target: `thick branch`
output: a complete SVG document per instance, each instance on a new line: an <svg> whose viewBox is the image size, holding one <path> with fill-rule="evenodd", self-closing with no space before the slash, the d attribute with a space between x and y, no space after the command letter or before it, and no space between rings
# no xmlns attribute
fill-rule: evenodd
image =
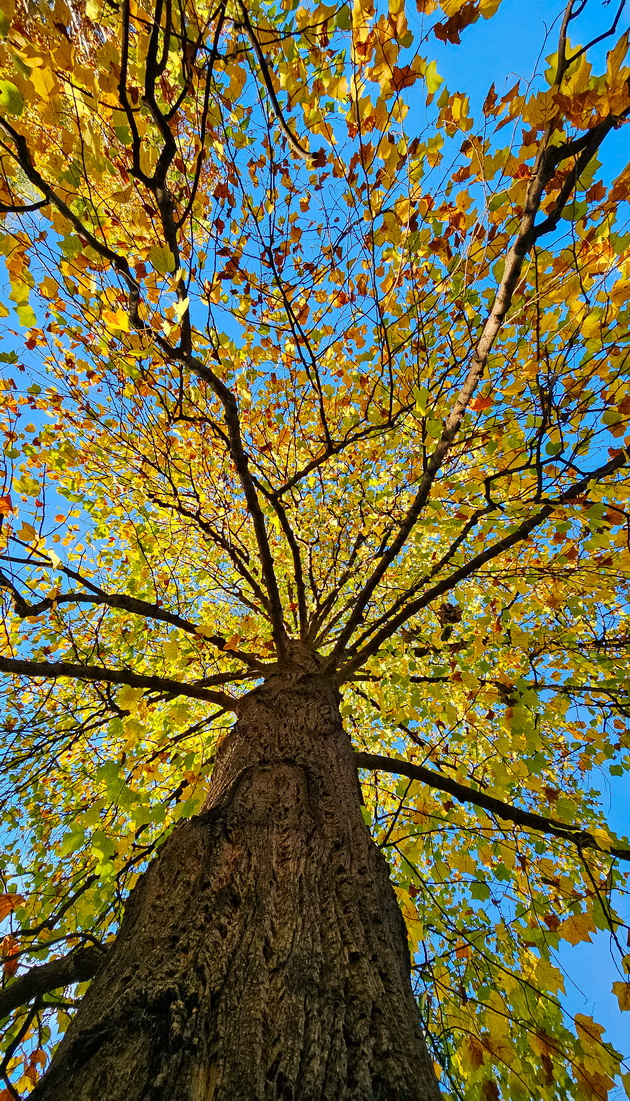
<svg viewBox="0 0 630 1101"><path fill-rule="evenodd" d="M0 588L10 593L13 599L15 613L22 618L34 616L35 617L64 603L100 605L168 623L188 633L198 634L198 626L181 616L161 608L157 605L122 593L108 593L94 585L88 586L95 591L89 593L73 592L59 594L54 597L45 597L33 604L26 602L13 582L0 570ZM74 572L61 567L64 573L72 574Z"/></svg>
<svg viewBox="0 0 630 1101"><path fill-rule="evenodd" d="M0 213L28 213L33 212L47 205L49 200L47 198L39 201L28 204L7 204L3 202L0 202Z"/></svg>
<svg viewBox="0 0 630 1101"><path fill-rule="evenodd" d="M253 525L265 584L269 599L269 612L277 654L280 660L287 654L287 636L283 620L282 605L264 517L254 482L250 471L248 458L243 447L237 400L232 392L208 365L192 356L174 350L173 357L184 363L191 371L207 383L223 405L231 456L243 490Z"/></svg>
<svg viewBox="0 0 630 1101"><path fill-rule="evenodd" d="M118 684L178 696L182 696L219 704L233 711L239 702L225 693L206 688L201 685L187 684L168 678L138 674L128 670L115 670L97 666L76 665L68 662L51 663L9 658L0 656L0 672L37 679L60 679L65 678L83 681Z"/></svg>
<svg viewBox="0 0 630 1101"><path fill-rule="evenodd" d="M13 1010L26 1004L34 998L64 987L93 978L102 965L106 957L106 950L91 946L79 948L64 957L52 960L40 966L33 967L0 991L0 1019L6 1018Z"/></svg>
<svg viewBox="0 0 630 1101"><path fill-rule="evenodd" d="M355 752L356 767L374 771L382 771L397 775L401 775L447 793L462 803L471 803L505 820L528 829L552 835L571 842L579 849L593 848L630 862L630 849L615 847L606 849L586 830L512 806L494 797L461 784L450 778L427 768L398 758L389 758L363 752Z"/></svg>

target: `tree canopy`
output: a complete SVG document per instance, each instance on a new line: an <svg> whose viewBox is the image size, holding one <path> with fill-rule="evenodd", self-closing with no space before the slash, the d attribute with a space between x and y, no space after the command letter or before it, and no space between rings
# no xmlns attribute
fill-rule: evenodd
<svg viewBox="0 0 630 1101"><path fill-rule="evenodd" d="M624 866L630 845L605 823L601 791L629 765L630 377L630 167L606 159L630 113L628 42L623 3L572 0L540 29L541 60L535 72L496 88L452 89L441 79L435 46L456 51L473 24L499 17L501 0L358 0L353 4L258 0L61 0L33 5L5 0L0 21L0 249L6 268L1 422L4 444L0 589L3 597L0 834L6 1045L0 1066L1 1101L27 1095L42 1073L98 955L117 929L125 897L170 830L201 807L216 752L244 698L298 644L316 651L341 688L345 721L357 752L367 821L388 860L409 933L418 1003L445 1095L475 1101L539 1097L605 1101L620 1072L630 1097L630 1074L591 1016L567 1014L558 950L607 929L620 969L614 988L621 1010L630 1010Z"/></svg>

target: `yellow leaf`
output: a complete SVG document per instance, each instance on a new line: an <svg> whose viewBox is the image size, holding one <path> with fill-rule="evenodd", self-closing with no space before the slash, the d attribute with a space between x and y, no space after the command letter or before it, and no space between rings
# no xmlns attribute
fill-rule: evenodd
<svg viewBox="0 0 630 1101"><path fill-rule="evenodd" d="M149 261L157 272L164 275L175 270L175 260L171 251L168 246L152 246L149 250L148 257Z"/></svg>
<svg viewBox="0 0 630 1101"><path fill-rule="evenodd" d="M613 49L607 55L607 82L611 84L615 83L619 75L621 65L625 58L628 51L629 37L629 32L626 30L621 36Z"/></svg>
<svg viewBox="0 0 630 1101"><path fill-rule="evenodd" d="M33 526L26 522L24 522L21 528L16 534L18 539L28 542L36 542L39 537Z"/></svg>
<svg viewBox="0 0 630 1101"><path fill-rule="evenodd" d="M102 318L106 323L109 329L129 332L129 319L127 313L124 309L120 308L116 311L104 310L102 314Z"/></svg>
<svg viewBox="0 0 630 1101"><path fill-rule="evenodd" d="M162 644L162 649L165 659L169 661L174 660L181 656L181 647L178 641L174 639L167 639Z"/></svg>
<svg viewBox="0 0 630 1101"><path fill-rule="evenodd" d="M47 298L51 299L57 297L59 292L59 284L52 278L46 275L39 285L40 292Z"/></svg>
<svg viewBox="0 0 630 1101"><path fill-rule="evenodd" d="M204 626L200 625L195 628L195 633L199 636L206 638L210 638L216 634L216 626Z"/></svg>
<svg viewBox="0 0 630 1101"><path fill-rule="evenodd" d="M590 1048L598 1048L601 1043L601 1037L604 1031L603 1027L595 1022L592 1017L577 1013L574 1018L577 1032L583 1046L587 1050Z"/></svg>
<svg viewBox="0 0 630 1101"><path fill-rule="evenodd" d="M572 915L560 924L557 930L558 935L573 945L583 941L591 942L591 938L590 934L594 929L593 922L588 914L582 913L583 914Z"/></svg>
<svg viewBox="0 0 630 1101"><path fill-rule="evenodd" d="M630 1011L630 982L619 981L612 984L612 990L618 1000L620 1011Z"/></svg>
<svg viewBox="0 0 630 1101"><path fill-rule="evenodd" d="M494 15L500 6L501 0L479 0L479 9L480 13L484 19L489 19Z"/></svg>
<svg viewBox="0 0 630 1101"><path fill-rule="evenodd" d="M124 687L118 694L117 702L120 707L132 713L137 709L139 701L143 694L143 690L139 688L128 687Z"/></svg>
<svg viewBox="0 0 630 1101"><path fill-rule="evenodd" d="M59 89L54 74L50 68L46 67L37 67L32 69L30 78L30 82L38 96L45 101L48 102L53 94Z"/></svg>
<svg viewBox="0 0 630 1101"><path fill-rule="evenodd" d="M462 1068L466 1074L476 1071L484 1062L485 1057L484 1052L484 1047L480 1040L471 1035L466 1037L458 1051L458 1057L461 1064Z"/></svg>
<svg viewBox="0 0 630 1101"><path fill-rule="evenodd" d="M594 828L589 831L593 837L597 842L598 846L605 851L610 851L613 844L613 840L607 831L601 828Z"/></svg>

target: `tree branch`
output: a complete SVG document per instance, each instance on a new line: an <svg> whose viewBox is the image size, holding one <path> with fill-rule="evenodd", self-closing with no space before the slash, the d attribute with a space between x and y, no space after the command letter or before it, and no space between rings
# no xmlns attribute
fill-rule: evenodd
<svg viewBox="0 0 630 1101"><path fill-rule="evenodd" d="M579 497L588 490L589 485L599 481L626 465L630 459L630 451L622 448L619 454L608 463L589 473L562 493L555 502L549 501L532 516L525 520L508 535L478 554L415 600L410 602L395 615L367 642L373 627L368 628L357 642L359 647L364 640L367 644L340 668L338 674L338 684L348 679L369 657L374 655L386 640L413 615L453 588L461 581L472 575L484 565L519 542L523 541L558 508Z"/></svg>
<svg viewBox="0 0 630 1101"><path fill-rule="evenodd" d="M532 830L552 835L571 842L579 849L592 848L630 862L630 849L617 847L605 848L586 830L579 826L572 826L550 818L512 806L494 797L466 786L448 777L419 765L397 758L390 758L363 752L354 752L356 767L374 771L382 771L397 775L401 775L447 793L462 803L471 803L505 820Z"/></svg>
<svg viewBox="0 0 630 1101"><path fill-rule="evenodd" d="M106 959L106 950L95 946L79 947L64 957L52 960L40 966L33 967L18 977L0 992L0 1019L6 1018L13 1010L26 1004L34 998L78 982L83 982L93 978Z"/></svg>
<svg viewBox="0 0 630 1101"><path fill-rule="evenodd" d="M268 609L271 621L275 646L279 660L287 655L287 635L284 623L280 595L264 517L254 482L249 467L248 457L243 447L239 414L236 397L211 368L194 356L175 349L172 354L173 358L183 363L195 374L207 383L223 405L231 456L241 484L252 521L260 558L261 567L269 600Z"/></svg>
<svg viewBox="0 0 630 1101"><path fill-rule="evenodd" d="M47 205L48 205L49 200L46 198L42 200L28 204L12 204L10 205L0 201L0 213L28 213L33 212Z"/></svg>
<svg viewBox="0 0 630 1101"><path fill-rule="evenodd" d="M239 5L243 21L243 25L252 46L260 68L262 79L271 101L274 113L281 128L287 139L292 150L303 159L310 161L314 155L304 148L292 132L285 119L274 88L268 65L249 18L245 4L241 2Z"/></svg>
<svg viewBox="0 0 630 1101"><path fill-rule="evenodd" d="M181 695L200 700L216 703L230 710L235 710L239 702L225 693L211 690L200 685L182 683L168 678L138 674L128 670L114 670L103 667L78 665L66 662L51 663L9 658L0 655L0 672L33 678L56 679L67 678L81 681L109 683L141 688L150 691L165 692L170 695Z"/></svg>

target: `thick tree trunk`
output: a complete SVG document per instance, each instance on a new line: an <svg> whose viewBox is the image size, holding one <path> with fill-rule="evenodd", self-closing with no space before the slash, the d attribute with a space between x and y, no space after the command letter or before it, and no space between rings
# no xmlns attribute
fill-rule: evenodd
<svg viewBox="0 0 630 1101"><path fill-rule="evenodd" d="M234 728L221 747L204 812L175 830L132 893L117 940L90 988L47 1073L31 1096L32 1101L417 1101L438 1101L440 1094L421 1032L410 984L406 934L384 862L361 817L359 788L350 743L342 728L334 685L305 669L274 678L250 695Z"/></svg>

